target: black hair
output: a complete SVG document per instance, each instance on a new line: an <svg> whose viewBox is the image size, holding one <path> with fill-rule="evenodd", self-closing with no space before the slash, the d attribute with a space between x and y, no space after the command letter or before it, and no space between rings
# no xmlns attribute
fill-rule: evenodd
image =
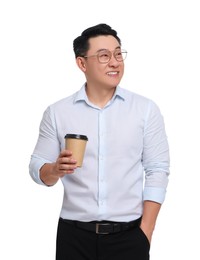
<svg viewBox="0 0 200 260"><path fill-rule="evenodd" d="M108 25L103 23L96 25L88 28L82 32L82 34L75 39L74 38L73 44L73 48L75 55L75 57L81 56L81 57L85 56L87 52L89 49L89 39L95 37L99 36L110 35L116 38L120 45L121 45L121 41L119 37L117 36L117 32Z"/></svg>

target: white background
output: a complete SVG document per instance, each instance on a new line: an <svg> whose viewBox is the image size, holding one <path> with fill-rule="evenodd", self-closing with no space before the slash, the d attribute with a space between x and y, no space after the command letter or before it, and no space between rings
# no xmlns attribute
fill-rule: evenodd
<svg viewBox="0 0 200 260"><path fill-rule="evenodd" d="M104 0L99 1L89 0L82 1L42 0L3 0L0 4L0 113L1 127L0 144L1 148L0 185L0 236L1 242L0 259L55 260L55 243L57 223L62 201L63 192L61 182L52 188L40 186L33 182L28 171L29 160L37 139L39 125L44 109L50 104L59 99L69 95L80 88L84 81L82 73L76 66L72 46L73 39L79 35L86 28L101 22L107 23L117 30L122 41L122 47L127 49L126 71L120 86L153 99L159 106L165 119L166 129L169 139L171 159L171 174L166 199L159 216L153 238L151 250L151 260L188 259L200 259L199 244L200 220L199 207L199 190L200 134L199 118L200 107L199 100L200 76L200 15L199 1L171 0L134 1L126 0L122 1Z"/></svg>

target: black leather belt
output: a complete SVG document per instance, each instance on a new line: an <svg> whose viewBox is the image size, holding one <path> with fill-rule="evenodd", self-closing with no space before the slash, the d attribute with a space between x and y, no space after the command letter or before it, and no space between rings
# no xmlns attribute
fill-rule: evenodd
<svg viewBox="0 0 200 260"><path fill-rule="evenodd" d="M104 221L96 222L95 221L89 222L83 222L71 220L68 220L60 218L61 220L62 221L69 224L82 229L89 231L94 232L97 234L108 234L115 233L128 230L132 228L140 226L141 218L138 219L133 221L127 222L115 222L107 221L109 222Z"/></svg>

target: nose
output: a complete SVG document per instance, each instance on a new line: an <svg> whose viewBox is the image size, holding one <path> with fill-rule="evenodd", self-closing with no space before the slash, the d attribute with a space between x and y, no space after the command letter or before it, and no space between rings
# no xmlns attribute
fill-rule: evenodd
<svg viewBox="0 0 200 260"><path fill-rule="evenodd" d="M119 66L119 60L118 62L114 55L114 54L113 52L111 58L109 62L109 66L111 66L115 67Z"/></svg>

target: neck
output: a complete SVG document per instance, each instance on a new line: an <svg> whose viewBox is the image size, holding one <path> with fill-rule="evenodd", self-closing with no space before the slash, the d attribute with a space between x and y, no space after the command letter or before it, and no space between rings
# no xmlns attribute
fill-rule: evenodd
<svg viewBox="0 0 200 260"><path fill-rule="evenodd" d="M100 88L95 87L95 88L86 84L86 91L89 101L95 105L101 108L103 108L112 98L115 92L116 88L117 87L109 88L104 88L100 87Z"/></svg>

